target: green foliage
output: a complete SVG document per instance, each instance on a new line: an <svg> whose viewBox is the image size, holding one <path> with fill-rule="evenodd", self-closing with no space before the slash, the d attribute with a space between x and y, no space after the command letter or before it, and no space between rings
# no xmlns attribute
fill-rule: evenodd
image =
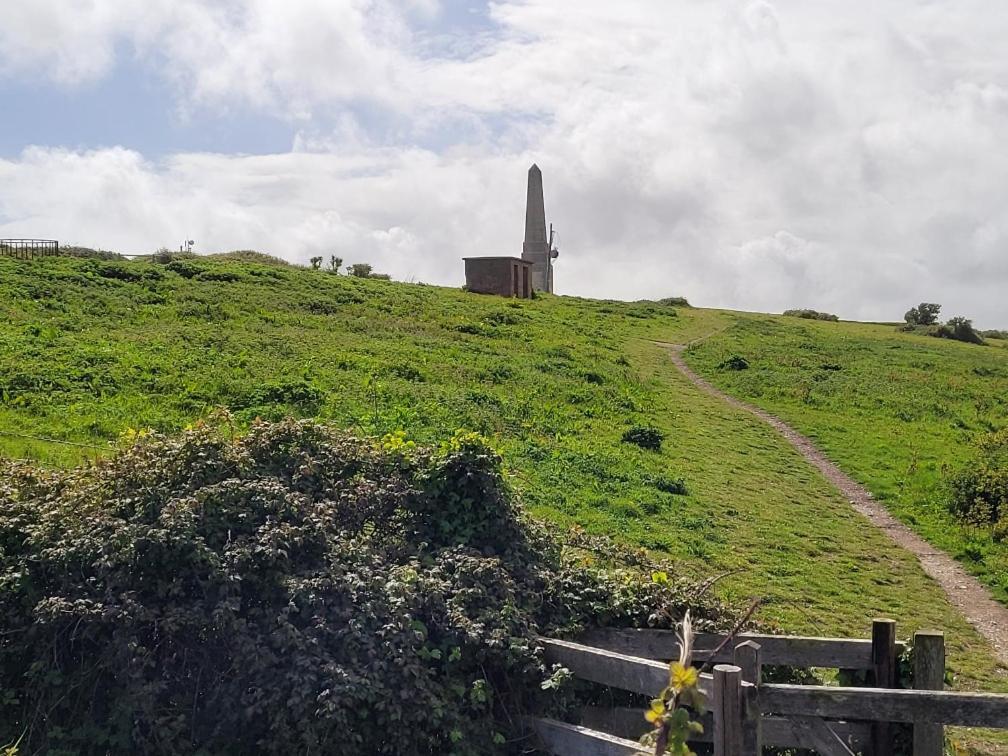
<svg viewBox="0 0 1008 756"><path fill-rule="evenodd" d="M146 261L163 265L176 260L188 260L198 257L192 252L178 250L178 251L162 247L152 254Z"/></svg>
<svg viewBox="0 0 1008 756"><path fill-rule="evenodd" d="M295 267L289 262L273 255L252 250L236 250L228 252L216 253L204 256L208 259L230 260L257 264L276 267L289 268Z"/></svg>
<svg viewBox="0 0 1008 756"><path fill-rule="evenodd" d="M60 255L83 258L110 260L125 260L120 254L111 251L95 249L81 246L60 244Z"/></svg>
<svg viewBox="0 0 1008 756"><path fill-rule="evenodd" d="M660 451L664 438L664 434L657 428L650 426L633 426L625 431L620 439L625 443L633 444L641 448L654 451Z"/></svg>
<svg viewBox="0 0 1008 756"><path fill-rule="evenodd" d="M203 424L175 438L141 433L131 447L97 465L52 474L26 464L3 463L0 485L0 686L11 694L0 700L0 743L20 737L26 752L123 754L336 752L345 754L520 753L520 715L549 704L541 682L550 676L535 646L537 634L566 634L590 624L637 626L665 622L666 610L680 611L690 595L684 582L648 578L663 567L644 561L644 568L586 566L585 538L570 538L581 547L570 554L521 514L501 476L500 458L478 434L460 432L436 448L422 448L393 433L377 445L305 420L256 424L241 438ZM724 611L708 603L706 624L724 626Z"/></svg>
<svg viewBox="0 0 1008 756"><path fill-rule="evenodd" d="M750 367L748 361L743 357L739 355L732 355L721 362L718 366L719 370L739 371L746 370Z"/></svg>
<svg viewBox="0 0 1008 756"><path fill-rule="evenodd" d="M829 321L838 321L839 319L836 315L829 313L821 312L811 309L791 309L784 311L783 315L791 317L806 319Z"/></svg>
<svg viewBox="0 0 1008 756"><path fill-rule="evenodd" d="M941 338L946 338L969 343L980 344L984 343L983 338L974 329L971 320L963 317L953 317L946 324L933 327L928 334Z"/></svg>
<svg viewBox="0 0 1008 756"><path fill-rule="evenodd" d="M989 528L993 533L1000 536L994 540L1003 540L1003 534L1008 528L1008 428L979 437L975 445L975 449L971 458L948 478L948 506L951 513L964 523L973 526Z"/></svg>
<svg viewBox="0 0 1008 756"><path fill-rule="evenodd" d="M686 297L678 296L674 297L668 297L658 300L658 303L662 305L684 307L691 307Z"/></svg>
<svg viewBox="0 0 1008 756"><path fill-rule="evenodd" d="M674 478L666 476L657 476L650 481L654 487L663 492L675 495L686 496L689 492L685 481L683 477Z"/></svg>
<svg viewBox="0 0 1008 756"><path fill-rule="evenodd" d="M310 262L312 269L316 270L320 269L321 264L323 260L323 256L313 256L310 260Z"/></svg>
<svg viewBox="0 0 1008 756"><path fill-rule="evenodd" d="M95 274L104 278L130 282L156 281L164 277L160 269L152 267L142 267L123 262L94 262L92 268Z"/></svg>
<svg viewBox="0 0 1008 756"><path fill-rule="evenodd" d="M347 270L349 275L360 278L367 278L371 277L373 269L371 264L365 263L356 263L348 266Z"/></svg>
<svg viewBox="0 0 1008 756"><path fill-rule="evenodd" d="M908 325L917 326L935 325L938 321L938 315L941 309L941 305L934 303L928 303L922 302L917 307L913 307L905 313L904 319Z"/></svg>
<svg viewBox="0 0 1008 756"><path fill-rule="evenodd" d="M985 330L980 332L980 334L983 338L999 340L1008 340L1008 331L992 329L993 330Z"/></svg>
<svg viewBox="0 0 1008 756"><path fill-rule="evenodd" d="M190 279L142 260L127 265L164 272L159 280L125 281L96 276L83 259L49 258L26 262L0 258L0 455L37 460L52 468L104 456L129 427L175 432L220 406L233 407L239 433L256 417L309 416L377 438L404 428L419 445L435 445L462 426L494 439L531 514L565 527L578 525L588 534L616 534L623 543L676 561L675 574L702 579L713 571L734 573L715 588L734 600L763 595L760 619L803 634L846 634L865 627L865 609L897 618L908 633L917 625L948 629L950 667L966 685L1008 689L976 636L909 556L894 551L884 534L865 529L844 500L768 429L686 383L656 341L683 344L718 333L685 354L695 369L737 394L810 418L818 440L902 516L915 518L925 536L955 554L962 533L937 497L942 461L956 461L974 432L1008 425L1008 351L894 334L891 328L547 295L533 301L471 296L455 289L320 274L307 269L202 256L177 260L196 267ZM319 402L250 404L262 386L297 385L302 380L319 391ZM1008 584L1008 548L987 544L982 561L969 566L995 587ZM646 453L620 439L630 425L653 426L675 442ZM718 362L734 353L746 355L758 371L717 371ZM687 480L689 494L673 496L653 484L662 476ZM206 270L235 271L238 281L205 281L197 275ZM423 379L401 377L411 365ZM461 323L473 324L474 334L455 330Z"/></svg>

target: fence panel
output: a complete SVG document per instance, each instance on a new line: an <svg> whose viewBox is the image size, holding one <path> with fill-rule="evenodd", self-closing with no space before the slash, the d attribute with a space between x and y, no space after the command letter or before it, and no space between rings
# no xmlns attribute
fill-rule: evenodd
<svg viewBox="0 0 1008 756"><path fill-rule="evenodd" d="M55 240L31 239L0 239L0 255L12 257L19 259L31 259L35 257L54 256L59 254L59 243Z"/></svg>

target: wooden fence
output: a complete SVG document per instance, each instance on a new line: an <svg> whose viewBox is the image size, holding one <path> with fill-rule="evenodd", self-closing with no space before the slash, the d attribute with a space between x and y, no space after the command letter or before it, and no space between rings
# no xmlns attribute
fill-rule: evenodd
<svg viewBox="0 0 1008 756"><path fill-rule="evenodd" d="M913 639L913 689L896 689L899 657L907 648L897 640L894 621L875 620L871 639L841 639L741 634L712 660L712 653L726 638L719 634L699 634L695 640L694 662L712 661L712 673L701 673L699 687L708 700L708 713L704 718L704 732L697 741L712 743L715 756L759 755L763 746L810 749L826 756L851 756L855 753L891 756L895 744L891 723L908 723L913 727L913 756L942 756L945 725L1008 728L1008 695L944 691L945 660L944 637L940 632L918 632ZM614 688L654 697L668 684L668 660L678 658L678 643L672 631L601 629L584 634L577 642L542 639L547 662L565 666L575 677ZM641 709L588 707L579 726L537 717L529 723L546 750L558 756L634 756L645 752L635 739L649 730ZM866 671L873 688L763 683L762 667L774 665Z"/></svg>

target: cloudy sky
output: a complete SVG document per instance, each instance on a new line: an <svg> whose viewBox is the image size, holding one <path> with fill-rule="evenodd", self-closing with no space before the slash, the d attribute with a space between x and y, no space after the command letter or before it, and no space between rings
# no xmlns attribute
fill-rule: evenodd
<svg viewBox="0 0 1008 756"><path fill-rule="evenodd" d="M144 252L193 238L200 252L254 247L301 263L317 253L368 262L397 278L460 286L463 254L521 254L526 169L534 160L543 169L547 216L558 229L557 289L562 293L632 299L686 294L695 304L770 311L805 305L860 319L899 319L908 306L922 300L942 302L944 315L970 315L982 327L1008 327L1008 5L990 0L798 0L703 2L680 0L530 0L488 3L452 0L1 0L0 13L0 236L36 236L128 252Z"/></svg>

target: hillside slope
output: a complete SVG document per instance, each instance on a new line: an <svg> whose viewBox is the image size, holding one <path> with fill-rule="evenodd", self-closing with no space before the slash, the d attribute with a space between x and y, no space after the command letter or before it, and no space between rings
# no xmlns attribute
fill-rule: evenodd
<svg viewBox="0 0 1008 756"><path fill-rule="evenodd" d="M981 346L897 332L893 326L811 321L792 318L735 313L729 326L687 349L686 362L720 388L773 413L810 437L846 472L868 488L886 508L930 542L959 559L967 569L986 583L998 599L1008 604L1008 541L996 542L988 529L964 529L945 509L944 471L962 464L969 456L971 443L976 435L1008 425L1008 341L992 340ZM733 354L743 357L750 366L747 370L728 370L718 367Z"/></svg>
<svg viewBox="0 0 1008 756"><path fill-rule="evenodd" d="M481 431L499 445L522 499L535 514L671 554L692 574L735 571L720 584L729 597L763 596L762 618L794 632L864 635L871 616L893 616L903 636L922 626L941 626L950 634L950 664L961 686L1008 690L1004 671L996 668L987 646L955 612L909 554L892 548L799 456L762 423L698 391L677 372L655 341L683 343L734 325L743 315L646 303L621 303L546 296L532 301L512 301L436 287L356 279L313 271L218 260L181 261L167 265L58 259L22 262L0 258L0 452L61 465L92 457L130 428L176 429L223 405L239 423L289 414L314 416L376 436L400 430L418 441L438 442L460 427ZM654 426L666 436L661 451L647 451L620 440L633 426ZM99 447L54 444L46 437Z"/></svg>

